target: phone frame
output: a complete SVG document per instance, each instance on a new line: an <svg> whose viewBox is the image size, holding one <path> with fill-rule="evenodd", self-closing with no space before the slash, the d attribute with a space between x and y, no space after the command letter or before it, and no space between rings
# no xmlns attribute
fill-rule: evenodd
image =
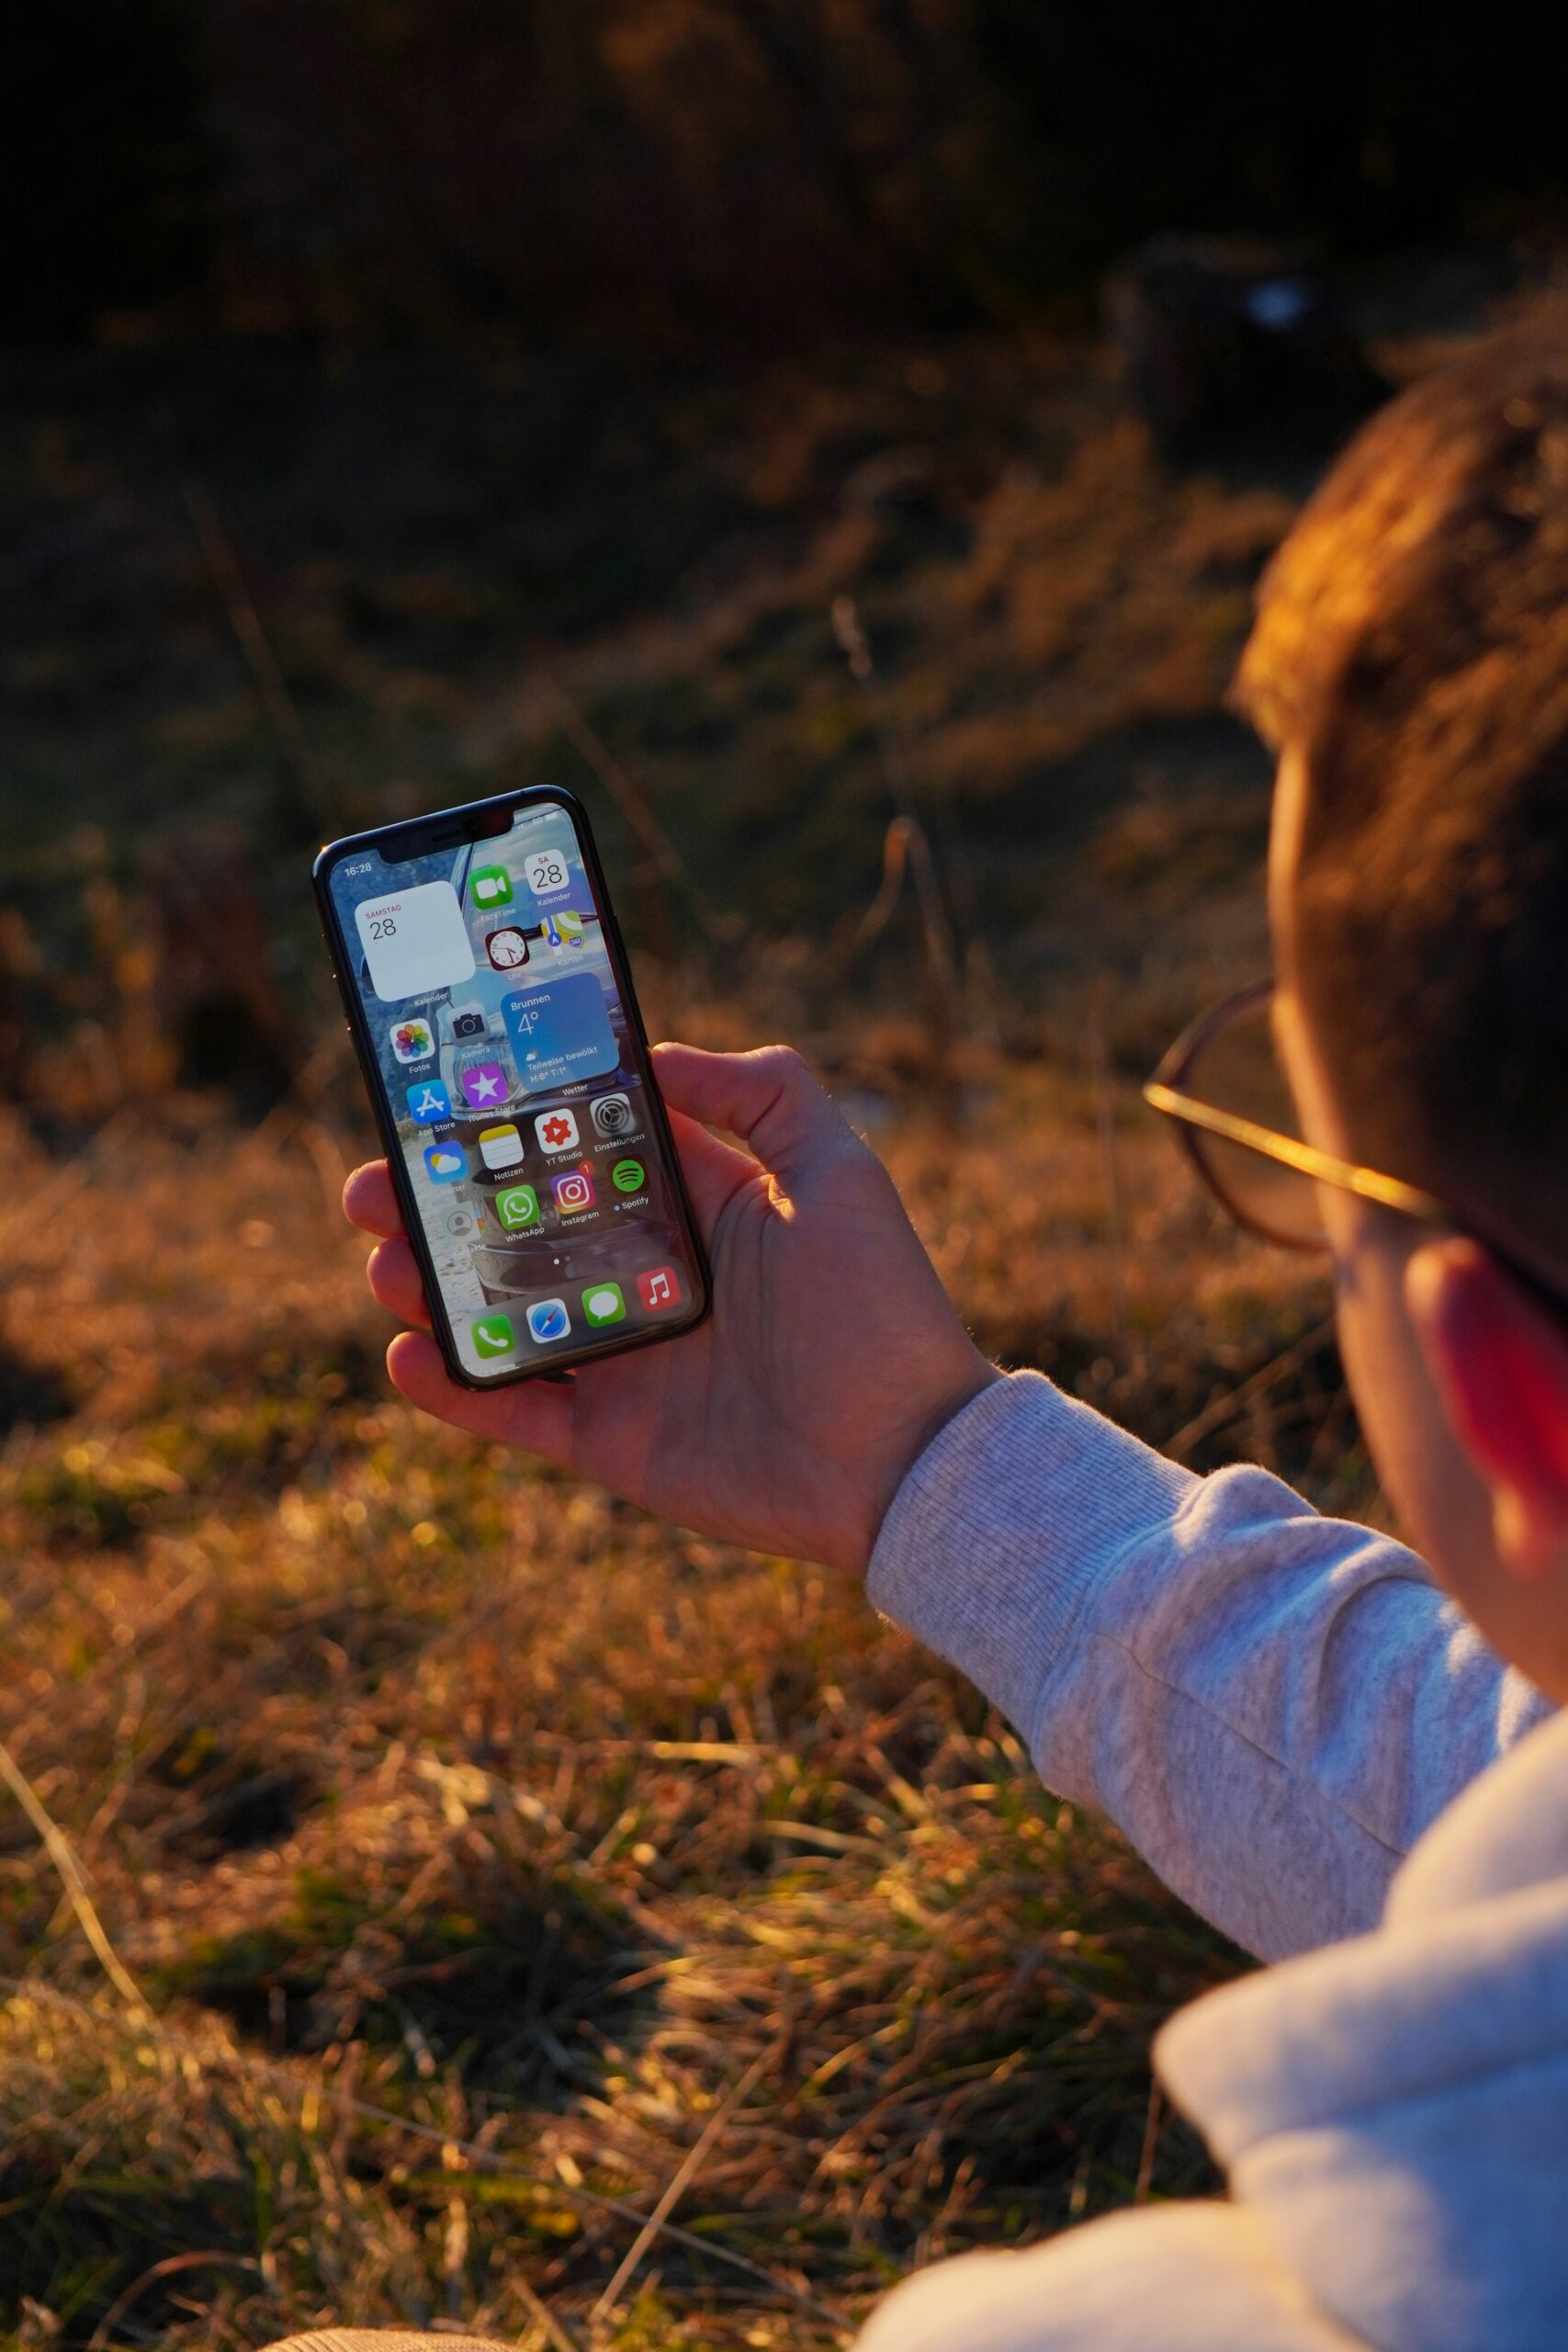
<svg viewBox="0 0 1568 2352"><path fill-rule="evenodd" d="M686 1336L705 1321L712 1310L712 1277L651 1059L650 1045L587 811L576 796L559 786L536 786L358 832L324 844L312 864L313 888L350 1034L431 1315L433 1330L452 1379L479 1395L533 1379L559 1379L582 1364ZM684 1321L581 1343L558 1359L478 1377L460 1360L408 1168L392 1103L387 1096L365 1009L349 975L356 951L343 928L330 886L333 868L347 856L382 851L388 840L408 842L407 858L507 835L517 809L549 805L560 808L572 824L594 898L609 963L638 1054L653 1131L662 1153L676 1215L702 1296Z"/></svg>

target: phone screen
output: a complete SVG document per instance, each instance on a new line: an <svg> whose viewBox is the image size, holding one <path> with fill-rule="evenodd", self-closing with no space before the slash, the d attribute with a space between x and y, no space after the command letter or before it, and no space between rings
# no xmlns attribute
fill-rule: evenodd
<svg viewBox="0 0 1568 2352"><path fill-rule="evenodd" d="M514 809L508 831L389 864L373 843L346 843L326 874L350 985L389 1121L457 1361L466 1378L482 1385L694 1323L705 1306L705 1282L643 1051L573 811L558 800L530 800Z"/></svg>

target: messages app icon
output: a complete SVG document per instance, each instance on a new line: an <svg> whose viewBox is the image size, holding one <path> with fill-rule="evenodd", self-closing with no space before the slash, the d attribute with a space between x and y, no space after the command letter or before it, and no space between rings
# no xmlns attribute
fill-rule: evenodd
<svg viewBox="0 0 1568 2352"><path fill-rule="evenodd" d="M604 1282L585 1289L582 1295L582 1304L585 1318L590 1325L599 1326L624 1319L626 1313L624 1297L618 1283Z"/></svg>

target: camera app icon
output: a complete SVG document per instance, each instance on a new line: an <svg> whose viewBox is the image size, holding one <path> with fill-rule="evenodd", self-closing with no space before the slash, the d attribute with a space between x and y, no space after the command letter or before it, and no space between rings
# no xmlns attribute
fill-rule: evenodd
<svg viewBox="0 0 1568 2352"><path fill-rule="evenodd" d="M598 1135L607 1140L616 1140L635 1131L637 1123L628 1097L625 1092L612 1092L597 1098L592 1104L592 1121Z"/></svg>
<svg viewBox="0 0 1568 2352"><path fill-rule="evenodd" d="M469 1040L484 1037L487 1029L486 1017L482 1007L477 1001L453 1008L452 1022L452 1033L455 1040Z"/></svg>

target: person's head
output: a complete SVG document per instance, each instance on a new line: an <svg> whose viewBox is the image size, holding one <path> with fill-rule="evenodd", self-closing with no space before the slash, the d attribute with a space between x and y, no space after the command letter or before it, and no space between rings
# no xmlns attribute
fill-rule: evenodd
<svg viewBox="0 0 1568 2352"><path fill-rule="evenodd" d="M1495 1250L1441 1235L1339 1193L1325 1202L1336 1239L1343 1351L1375 1463L1410 1534L1495 1645L1560 1699L1568 1699L1568 1321L1499 1257L1568 1298L1568 311L1553 306L1418 383L1371 420L1330 474L1269 568L1239 679L1240 700L1280 755L1269 873L1280 1038L1310 1142L1433 1193Z"/></svg>

